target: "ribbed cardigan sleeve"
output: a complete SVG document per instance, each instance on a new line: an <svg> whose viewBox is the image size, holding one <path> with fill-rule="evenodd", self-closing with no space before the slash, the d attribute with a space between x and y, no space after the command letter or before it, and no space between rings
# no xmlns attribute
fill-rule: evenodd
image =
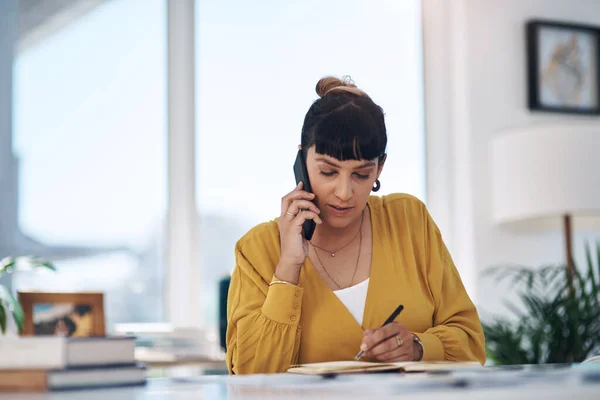
<svg viewBox="0 0 600 400"><path fill-rule="evenodd" d="M243 244L238 243L235 250L236 264L231 280L228 297L227 361L228 370L232 374L269 373L285 372L292 364L297 363L298 359L301 330L299 324L302 308L303 288L289 284L275 284L269 287L269 283L273 278L273 274L267 281L263 267L263 274L259 273L254 264L261 263L269 263L268 257L263 257L254 249L249 249L245 255Z"/></svg>
<svg viewBox="0 0 600 400"><path fill-rule="evenodd" d="M423 361L445 360L450 361L478 361L483 365L486 360L484 332L476 308L469 297L447 248L442 239L441 233L429 214L425 212L427 222L426 235L428 266L428 279L435 303L435 312L433 316L433 327L422 333L414 333L421 339L424 349Z"/></svg>

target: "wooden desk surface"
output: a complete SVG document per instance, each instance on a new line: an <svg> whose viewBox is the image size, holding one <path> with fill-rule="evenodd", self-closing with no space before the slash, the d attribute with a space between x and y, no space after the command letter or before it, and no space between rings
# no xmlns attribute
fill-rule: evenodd
<svg viewBox="0 0 600 400"><path fill-rule="evenodd" d="M189 378L149 379L146 386L140 387L46 393L10 393L0 394L0 400L63 400L80 399L93 400L216 399L304 399L309 398L332 399L411 399L460 400L483 399L489 400L554 399L600 399L600 366L589 368L571 368L553 371L534 371L518 370L475 372L464 371L447 374L399 374L395 373L339 376L329 379L311 376L299 376L291 374L242 376L202 376Z"/></svg>

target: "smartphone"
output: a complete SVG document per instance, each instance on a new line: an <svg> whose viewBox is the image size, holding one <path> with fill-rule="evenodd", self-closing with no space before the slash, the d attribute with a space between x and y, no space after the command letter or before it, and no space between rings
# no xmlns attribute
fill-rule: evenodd
<svg viewBox="0 0 600 400"><path fill-rule="evenodd" d="M296 159L294 165L294 171L296 183L297 186L302 180L303 184L303 190L312 193L311 185L308 178L308 174L305 160L301 149L297 154ZM306 240L311 240L313 234L316 227L316 223L311 219L306 219L303 224L303 235Z"/></svg>

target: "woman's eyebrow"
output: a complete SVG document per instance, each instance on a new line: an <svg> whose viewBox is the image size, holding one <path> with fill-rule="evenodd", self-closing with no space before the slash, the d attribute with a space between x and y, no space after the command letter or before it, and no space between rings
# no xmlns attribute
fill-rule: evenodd
<svg viewBox="0 0 600 400"><path fill-rule="evenodd" d="M356 171L356 169L360 169L368 167L374 166L377 164L373 161L369 161L354 168Z"/></svg>
<svg viewBox="0 0 600 400"><path fill-rule="evenodd" d="M337 168L341 168L339 165L327 159L320 157L316 158L315 157L315 161L323 162L329 165ZM373 161L368 161L354 168L354 170L362 169L368 167L374 166L377 164Z"/></svg>
<svg viewBox="0 0 600 400"><path fill-rule="evenodd" d="M340 168L340 166L324 158L320 157L316 158L315 157L315 161L318 161L323 162L334 167L339 168Z"/></svg>

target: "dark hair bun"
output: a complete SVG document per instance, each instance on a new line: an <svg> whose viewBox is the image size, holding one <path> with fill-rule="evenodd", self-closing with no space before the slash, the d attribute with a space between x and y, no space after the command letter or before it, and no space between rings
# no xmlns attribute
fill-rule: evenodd
<svg viewBox="0 0 600 400"><path fill-rule="evenodd" d="M368 97L366 93L356 87L356 86L349 76L345 76L340 79L332 76L328 76L321 79L317 82L316 89L317 94L322 98L327 95L331 93L349 93L353 94L357 96L361 96Z"/></svg>

